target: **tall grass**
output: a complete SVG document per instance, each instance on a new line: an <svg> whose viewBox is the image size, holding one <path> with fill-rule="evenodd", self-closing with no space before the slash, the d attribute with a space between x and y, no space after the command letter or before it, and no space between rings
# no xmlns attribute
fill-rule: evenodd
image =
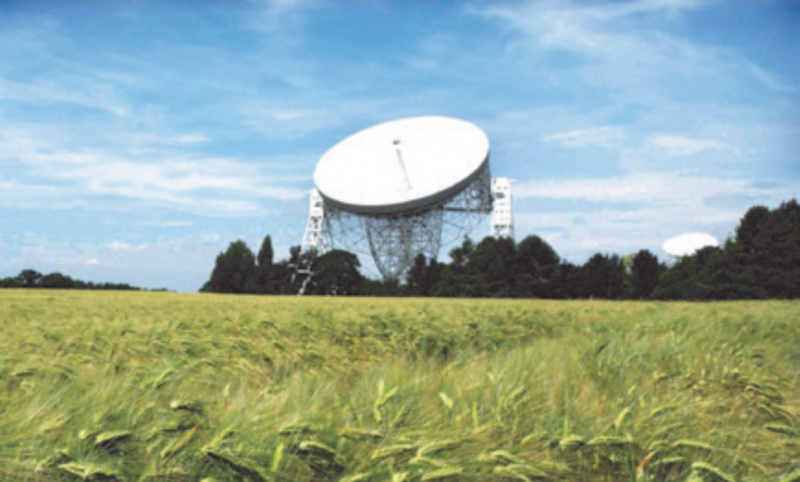
<svg viewBox="0 0 800 482"><path fill-rule="evenodd" d="M75 480L350 480L580 480L637 481L800 480L800 306L795 302L745 302L702 304L479 300L286 298L144 293L0 291L0 480L44 481Z"/></svg>

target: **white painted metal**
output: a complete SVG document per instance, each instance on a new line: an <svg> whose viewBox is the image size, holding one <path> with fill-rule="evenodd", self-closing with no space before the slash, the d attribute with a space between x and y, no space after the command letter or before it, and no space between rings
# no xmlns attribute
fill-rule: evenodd
<svg viewBox="0 0 800 482"><path fill-rule="evenodd" d="M513 239L514 237L512 195L510 178L496 178L492 180L492 185L491 189L493 201L493 209L491 223L491 230L490 235L496 238L507 237Z"/></svg>
<svg viewBox="0 0 800 482"><path fill-rule="evenodd" d="M314 174L315 184L326 204L337 209L360 214L394 214L415 210L440 203L457 194L470 185L488 163L489 141L485 133L472 123L451 117L428 116L402 119L383 123L358 132L336 144L321 157Z"/></svg>
<svg viewBox="0 0 800 482"><path fill-rule="evenodd" d="M316 189L311 189L309 199L309 215L307 224L305 229L301 246L302 250L306 252L314 250L319 256L325 254L330 248L330 239L326 229L324 201Z"/></svg>
<svg viewBox="0 0 800 482"><path fill-rule="evenodd" d="M719 246L717 239L713 236L709 234L700 232L695 232L678 235L666 240L662 246L665 252L675 257L691 256L701 249L707 247L715 247Z"/></svg>

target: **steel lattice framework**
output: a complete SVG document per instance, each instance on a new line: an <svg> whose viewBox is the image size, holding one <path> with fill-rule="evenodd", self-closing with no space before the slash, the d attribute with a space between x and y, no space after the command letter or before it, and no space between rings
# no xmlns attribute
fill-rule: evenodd
<svg viewBox="0 0 800 482"><path fill-rule="evenodd" d="M371 255L384 279L399 281L411 266L415 257L422 253L428 258L435 258L443 244L448 244L474 229L492 211L493 199L489 167L487 162L466 187L449 198L426 207L393 214L357 214L327 205L324 207L323 236L331 241L333 246L365 254Z"/></svg>

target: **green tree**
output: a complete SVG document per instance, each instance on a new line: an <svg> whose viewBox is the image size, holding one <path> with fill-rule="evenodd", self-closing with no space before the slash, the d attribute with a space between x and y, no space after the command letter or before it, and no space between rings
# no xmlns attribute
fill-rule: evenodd
<svg viewBox="0 0 800 482"><path fill-rule="evenodd" d="M35 270L31 269L26 269L21 271L18 277L21 286L25 288L31 288L38 287L40 283L42 277L41 273Z"/></svg>
<svg viewBox="0 0 800 482"><path fill-rule="evenodd" d="M562 261L557 268L554 276L554 280L552 285L553 297L557 299L568 299L581 297L580 291L581 277L581 267L575 265L566 261Z"/></svg>
<svg viewBox="0 0 800 482"><path fill-rule="evenodd" d="M292 293L289 288L292 276L289 266L289 262L287 259L283 259L273 264L272 275L272 294L296 294L296 292Z"/></svg>
<svg viewBox="0 0 800 482"><path fill-rule="evenodd" d="M257 263L255 284L257 293L273 293L279 290L276 286L274 263L274 251L272 245L271 237L268 234L263 241L260 249L256 258Z"/></svg>
<svg viewBox="0 0 800 482"><path fill-rule="evenodd" d="M423 253L419 253L414 259L412 266L409 269L406 276L406 294L410 296L427 296L428 294L425 281L427 268L427 263L425 255Z"/></svg>
<svg viewBox="0 0 800 482"><path fill-rule="evenodd" d="M608 282L607 297L610 299L624 299L629 297L629 293L626 292L625 275L626 270L622 259L617 255L608 256L608 267L609 271L608 276Z"/></svg>
<svg viewBox="0 0 800 482"><path fill-rule="evenodd" d="M427 296L433 296L435 293L435 288L441 279L443 270L445 265L439 263L436 258L431 258L426 269L423 284L423 289Z"/></svg>
<svg viewBox="0 0 800 482"><path fill-rule="evenodd" d="M695 256L684 256L662 273L659 279L659 283L655 289L651 292L651 298L666 300L703 300L709 297L709 286L702 281L700 274L702 267Z"/></svg>
<svg viewBox="0 0 800 482"><path fill-rule="evenodd" d="M632 286L632 296L636 299L647 299L658 284L661 268L657 257L648 250L641 250L634 256L631 268Z"/></svg>
<svg viewBox="0 0 800 482"><path fill-rule="evenodd" d="M516 277L516 248L513 241L509 237L497 238L490 236L484 238L469 254L466 269L467 277L472 280L469 296L494 297L506 297L511 295L513 283Z"/></svg>
<svg viewBox="0 0 800 482"><path fill-rule="evenodd" d="M709 247L699 251L695 254L697 270L694 282L697 294L705 299L758 299L767 297L767 292L758 280L761 275L762 267L750 262L751 256L744 251L741 245L729 239L722 248Z"/></svg>
<svg viewBox="0 0 800 482"><path fill-rule="evenodd" d="M769 217L770 211L766 206L752 206L742 218L736 230L736 240L744 249L747 254L758 254L763 251L766 247L759 248L759 234L762 230L765 220Z"/></svg>
<svg viewBox="0 0 800 482"><path fill-rule="evenodd" d="M483 280L474 273L469 270L468 264L470 257L475 249L475 245L469 237L465 237L461 245L451 250L449 254L452 261L443 268L433 291L436 296L450 297L469 296L474 296L474 293L482 291L482 286Z"/></svg>
<svg viewBox="0 0 800 482"><path fill-rule="evenodd" d="M527 297L552 298L557 297L555 284L560 258L553 248L539 236L531 235L523 239L516 247L516 260L515 264L517 273L514 291L516 296Z"/></svg>
<svg viewBox="0 0 800 482"><path fill-rule="evenodd" d="M585 265L580 268L579 295L586 298L597 298L620 299L624 297L624 274L625 268L620 258L616 255L608 256L598 253L590 258Z"/></svg>
<svg viewBox="0 0 800 482"><path fill-rule="evenodd" d="M57 272L56 272L43 276L41 279L40 284L42 288L59 289L73 288L75 286L75 282L69 277Z"/></svg>
<svg viewBox="0 0 800 482"><path fill-rule="evenodd" d="M231 243L226 251L217 255L215 266L209 279L200 291L206 292L229 293L250 293L255 292L255 277L256 273L255 256L243 241L239 240Z"/></svg>
<svg viewBox="0 0 800 482"><path fill-rule="evenodd" d="M360 263L356 254L341 250L332 250L316 258L313 268L313 274L307 292L311 294L324 295L356 295L361 294L364 283L364 278L359 271Z"/></svg>
<svg viewBox="0 0 800 482"><path fill-rule="evenodd" d="M782 203L778 209L770 211L758 225L751 252L755 252L753 262L764 269L758 281L766 290L769 297L774 298L792 298L800 296L800 206L795 199Z"/></svg>

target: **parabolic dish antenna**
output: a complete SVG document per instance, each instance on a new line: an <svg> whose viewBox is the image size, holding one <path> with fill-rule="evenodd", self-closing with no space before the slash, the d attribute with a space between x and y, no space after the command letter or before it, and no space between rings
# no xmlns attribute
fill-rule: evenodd
<svg viewBox="0 0 800 482"><path fill-rule="evenodd" d="M488 161L489 141L485 133L475 125L459 119L430 116L404 119L383 123L361 131L339 142L322 156L315 169L314 180L321 195L330 206L360 214L385 214L398 213L435 204L462 190L477 176Z"/></svg>
<svg viewBox="0 0 800 482"><path fill-rule="evenodd" d="M315 169L314 180L324 214L319 216L320 234L308 238L327 240L348 250L370 254L384 279L399 280L419 253L435 259L443 242L457 239L476 226L492 209L493 203L489 162L489 139L480 128L469 122L449 117L426 116L401 119L379 124L356 133L339 142L322 155Z"/></svg>
<svg viewBox="0 0 800 482"><path fill-rule="evenodd" d="M673 256L680 257L693 255L702 248L709 247L717 247L719 244L716 238L709 234L700 232L688 233L675 236L666 240L662 246L665 252Z"/></svg>

